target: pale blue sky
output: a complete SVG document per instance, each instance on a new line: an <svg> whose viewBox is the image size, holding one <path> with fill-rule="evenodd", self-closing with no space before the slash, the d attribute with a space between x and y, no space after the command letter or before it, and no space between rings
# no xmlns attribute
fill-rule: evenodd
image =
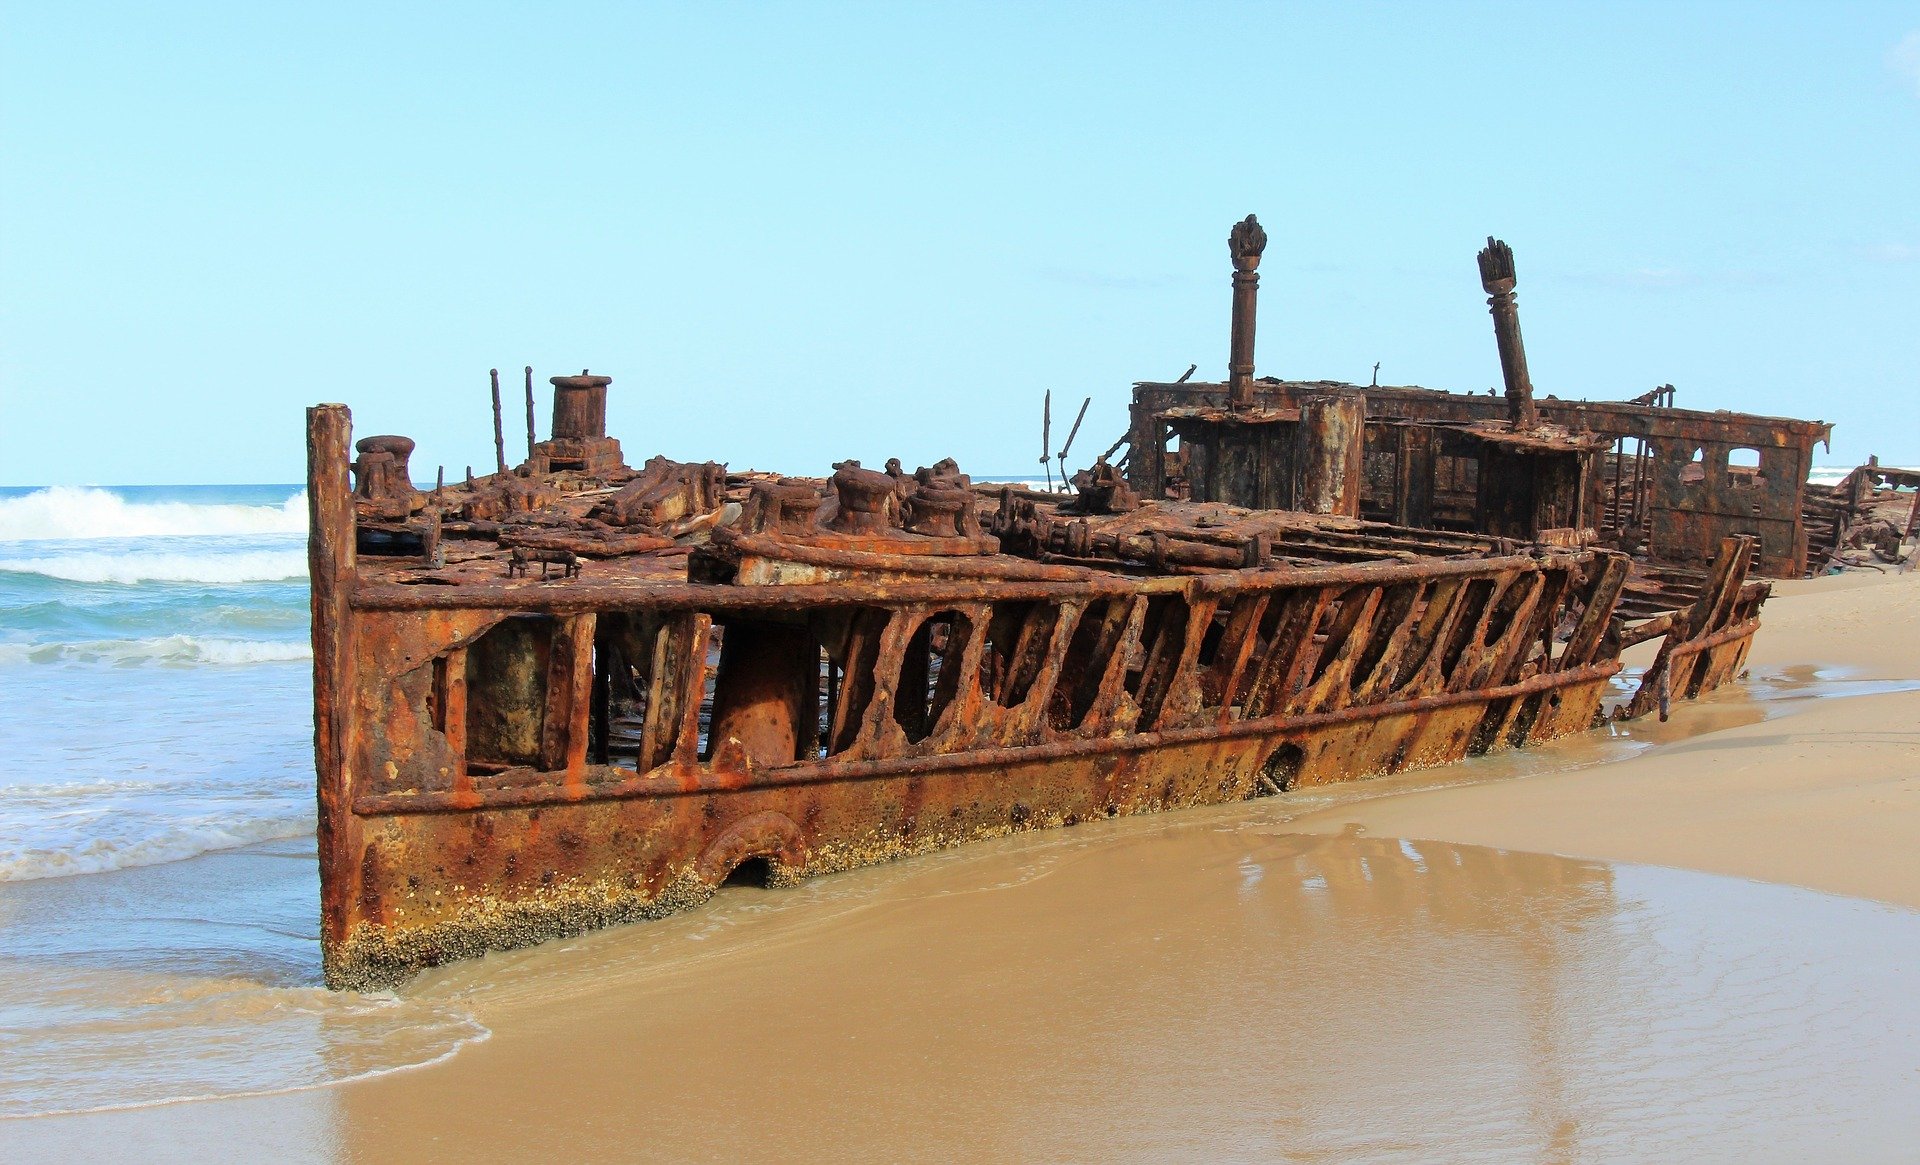
<svg viewBox="0 0 1920 1165"><path fill-rule="evenodd" d="M1039 397L1096 398L1080 445L1088 457L1120 433L1131 380L1225 373L1229 224L1252 210L1267 227L1259 372L1385 382L1484 390L1499 373L1473 252L1491 232L1515 246L1530 363L1540 392L1617 399L1672 381L1682 403L1838 421L1832 463L1920 457L1920 4L1393 5L127 5L0 5L0 483L291 481L302 476L302 406L327 399L352 404L359 433L404 432L420 440L416 477L491 460L485 371L533 365L543 378L586 367L615 376L609 422L635 462L654 452L808 473L846 456L924 464L949 453L977 474L1037 472Z"/></svg>

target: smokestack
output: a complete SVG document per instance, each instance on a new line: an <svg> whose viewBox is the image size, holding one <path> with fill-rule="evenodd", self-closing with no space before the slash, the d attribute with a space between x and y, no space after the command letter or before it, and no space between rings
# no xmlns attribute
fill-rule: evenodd
<svg viewBox="0 0 1920 1165"><path fill-rule="evenodd" d="M1483 287L1489 297L1488 302L1493 319L1509 411L1509 420L1516 431L1535 429L1539 423L1529 376L1513 290L1517 281L1512 251L1506 243L1489 237L1487 247L1477 254Z"/></svg>
<svg viewBox="0 0 1920 1165"><path fill-rule="evenodd" d="M1236 410L1252 407L1253 398L1254 347L1258 281L1257 268L1268 238L1254 215L1250 214L1232 228L1229 238L1230 253L1234 265L1231 334L1229 364L1229 406Z"/></svg>

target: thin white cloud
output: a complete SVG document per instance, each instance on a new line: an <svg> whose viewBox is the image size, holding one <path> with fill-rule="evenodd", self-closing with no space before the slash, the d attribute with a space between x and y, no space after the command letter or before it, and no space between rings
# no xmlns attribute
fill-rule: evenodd
<svg viewBox="0 0 1920 1165"><path fill-rule="evenodd" d="M1157 289L1191 283L1191 279L1171 274L1128 275L1074 268L1049 267L1040 272L1042 277L1051 281L1099 289L1132 291Z"/></svg>
<svg viewBox="0 0 1920 1165"><path fill-rule="evenodd" d="M1861 249L1862 256L1872 261L1888 263L1907 263L1920 262L1920 245L1896 242L1871 245Z"/></svg>
<svg viewBox="0 0 1920 1165"><path fill-rule="evenodd" d="M1916 95L1920 95L1920 30L1911 31L1887 52L1887 65L1913 85Z"/></svg>
<svg viewBox="0 0 1920 1165"><path fill-rule="evenodd" d="M1608 287L1641 290L1660 290L1684 288L1698 285L1706 281L1698 273L1684 269L1669 267L1640 267L1631 269L1568 274L1571 281Z"/></svg>
<svg viewBox="0 0 1920 1165"><path fill-rule="evenodd" d="M1696 285L1702 281L1700 276L1684 269L1661 267L1645 267L1626 272L1621 280L1625 285L1647 288L1672 288Z"/></svg>
<svg viewBox="0 0 1920 1165"><path fill-rule="evenodd" d="M1570 273L1564 277L1570 282L1610 288L1637 291L1671 291L1710 286L1756 286L1776 284L1785 281L1779 272L1757 268L1695 268L1650 265L1616 270Z"/></svg>

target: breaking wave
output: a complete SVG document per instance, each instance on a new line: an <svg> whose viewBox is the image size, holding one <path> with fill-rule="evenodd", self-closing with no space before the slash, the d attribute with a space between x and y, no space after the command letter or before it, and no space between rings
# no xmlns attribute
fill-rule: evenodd
<svg viewBox="0 0 1920 1165"><path fill-rule="evenodd" d="M173 635L153 638L41 643L0 643L0 664L100 663L127 666L147 664L174 665L238 665L292 661L311 658L310 645L303 641L271 641L206 638L187 635Z"/></svg>
<svg viewBox="0 0 1920 1165"><path fill-rule="evenodd" d="M307 572L306 552L300 549L187 553L158 553L137 551L60 553L18 558L0 558L0 572L30 574L85 583L107 583L131 585L146 582L222 584L277 581L304 578Z"/></svg>
<svg viewBox="0 0 1920 1165"><path fill-rule="evenodd" d="M111 491L93 487L54 486L18 496L0 498L0 542L52 539L82 539L172 536L304 534L307 524L307 499L303 490L279 504L201 503L172 500L150 501L130 500Z"/></svg>
<svg viewBox="0 0 1920 1165"><path fill-rule="evenodd" d="M312 814L291 810L279 814L259 817L211 815L174 820L128 813L139 820L114 829L96 820L87 831L64 836L29 836L0 845L0 883L88 874L186 859L215 850L233 848L268 840L300 836L313 830ZM27 789L0 790L0 807L29 800L28 796L48 790ZM48 798L49 813L59 801Z"/></svg>

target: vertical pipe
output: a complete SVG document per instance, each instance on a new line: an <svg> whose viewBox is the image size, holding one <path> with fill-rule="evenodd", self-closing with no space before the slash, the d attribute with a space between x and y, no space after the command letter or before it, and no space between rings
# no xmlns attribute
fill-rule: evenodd
<svg viewBox="0 0 1920 1165"><path fill-rule="evenodd" d="M1621 494L1624 463L1626 456L1626 438L1622 437L1617 440L1614 450L1613 479L1610 512L1610 521L1616 532L1623 530L1623 524L1621 512L1622 498Z"/></svg>
<svg viewBox="0 0 1920 1165"><path fill-rule="evenodd" d="M826 662L826 693L824 718L828 729L821 739L820 754L823 758L832 754L831 730L836 721L840 696L842 673L838 665L828 656Z"/></svg>
<svg viewBox="0 0 1920 1165"><path fill-rule="evenodd" d="M437 500L427 507L422 540L422 559L425 566L434 570L445 566L445 555L442 543L443 517L440 504Z"/></svg>
<svg viewBox="0 0 1920 1165"><path fill-rule="evenodd" d="M584 794L591 733L594 678L594 651L597 615L591 612L571 617L565 622L571 666L567 684L569 697L567 735L564 755L565 785Z"/></svg>
<svg viewBox="0 0 1920 1165"><path fill-rule="evenodd" d="M473 794L472 773L467 773L467 648L456 647L450 650L434 669L440 713L440 730L447 739L447 752L453 756L453 794L464 796Z"/></svg>
<svg viewBox="0 0 1920 1165"><path fill-rule="evenodd" d="M440 685L441 730L445 736L454 764L452 787L457 795L468 796L472 794L472 778L467 766L468 715L467 686L467 648L461 647L449 650L437 672Z"/></svg>
<svg viewBox="0 0 1920 1165"><path fill-rule="evenodd" d="M536 434L533 380L533 370L531 366L525 366L525 401L528 459L533 459L536 442Z"/></svg>
<svg viewBox="0 0 1920 1165"><path fill-rule="evenodd" d="M817 715L815 707L819 685L819 649L808 627L744 623L731 626L721 645L721 656L709 731L712 740L738 740L745 758L756 767L768 768L801 759L801 743L818 730L806 720ZM923 676L918 691L925 700L926 684Z"/></svg>
<svg viewBox="0 0 1920 1165"><path fill-rule="evenodd" d="M1649 445L1645 437L1636 438L1635 466L1632 491L1633 497L1632 519L1636 535L1645 525L1647 518L1647 504L1646 500L1647 488L1646 478L1648 473Z"/></svg>
<svg viewBox="0 0 1920 1165"><path fill-rule="evenodd" d="M595 666L592 682L591 709L588 732L591 751L589 757L590 762L601 765L610 764L611 678L616 667L625 666L618 662L613 640L607 621L596 619L594 649Z"/></svg>
<svg viewBox="0 0 1920 1165"><path fill-rule="evenodd" d="M503 412L498 369L490 369L493 429L496 452L497 473L504 475L507 468L504 451Z"/></svg>
<svg viewBox="0 0 1920 1165"><path fill-rule="evenodd" d="M1229 406L1236 410L1248 408L1253 404L1253 380L1258 278L1257 268L1268 238L1254 215L1250 214L1230 230L1229 247L1234 268L1229 365Z"/></svg>
<svg viewBox="0 0 1920 1165"><path fill-rule="evenodd" d="M310 598L318 817L317 832L321 890L323 972L334 985L345 986L334 957L347 936L350 906L356 897L357 864L349 858L351 702L353 631L349 602L356 561L355 516L348 472L351 455L351 415L344 404L324 404L307 409Z"/></svg>
<svg viewBox="0 0 1920 1165"><path fill-rule="evenodd" d="M1517 280L1510 246L1489 236L1487 247L1478 253L1479 268L1493 318L1511 422L1514 429L1525 431L1535 429L1539 423L1528 371L1513 290Z"/></svg>

